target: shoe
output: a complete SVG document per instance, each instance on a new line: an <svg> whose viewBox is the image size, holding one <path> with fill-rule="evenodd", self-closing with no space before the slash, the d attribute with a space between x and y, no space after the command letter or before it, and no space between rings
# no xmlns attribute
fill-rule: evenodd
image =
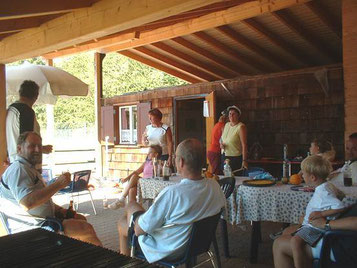
<svg viewBox="0 0 357 268"><path fill-rule="evenodd" d="M268 236L273 240L274 240L280 236L281 236L283 231L278 231L280 232L272 233Z"/></svg>
<svg viewBox="0 0 357 268"><path fill-rule="evenodd" d="M118 209L125 206L125 200L117 199L119 200L117 200L114 202L108 205L108 208L114 210Z"/></svg>

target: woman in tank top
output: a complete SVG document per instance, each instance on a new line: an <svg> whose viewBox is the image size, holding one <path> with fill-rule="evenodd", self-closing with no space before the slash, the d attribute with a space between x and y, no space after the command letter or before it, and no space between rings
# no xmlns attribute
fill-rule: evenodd
<svg viewBox="0 0 357 268"><path fill-rule="evenodd" d="M160 145L162 149L162 155L160 160L164 161L167 160L167 162L171 167L172 161L173 146L172 137L172 133L170 127L167 125L162 123L162 114L160 110L155 108L148 112L149 119L151 124L147 126L143 134L142 142L147 145Z"/></svg>
<svg viewBox="0 0 357 268"><path fill-rule="evenodd" d="M230 165L233 171L239 169L243 167L248 169L248 165L247 161L248 157L247 148L247 130L245 125L239 120L241 113L240 109L236 106L231 106L227 108L229 121L225 125L221 138L221 147L224 152L222 155L222 160L221 162L224 166L224 159L230 159Z"/></svg>

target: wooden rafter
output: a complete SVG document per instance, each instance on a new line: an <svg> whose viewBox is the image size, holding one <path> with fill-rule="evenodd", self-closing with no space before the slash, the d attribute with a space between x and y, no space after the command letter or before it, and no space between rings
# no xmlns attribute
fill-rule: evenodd
<svg viewBox="0 0 357 268"><path fill-rule="evenodd" d="M287 42L277 35L268 30L255 20L253 19L247 19L243 21L240 21L249 28L258 34L262 37L270 41L270 42L286 51L291 56L304 67L305 67L309 64L307 64L308 60L305 60L307 57L299 52L288 44Z"/></svg>
<svg viewBox="0 0 357 268"><path fill-rule="evenodd" d="M209 35L203 32L198 32L193 35L211 46L228 55L233 57L237 60L242 63L246 66L251 70L253 70L253 72L249 71L247 72L256 73L256 70L261 71L263 72L267 70L259 64L257 64L254 60L243 55L238 53L239 52L233 49L221 42Z"/></svg>
<svg viewBox="0 0 357 268"><path fill-rule="evenodd" d="M53 14L64 13L72 11L76 9L88 7L99 0L36 0L29 1L0 1L0 20L22 18L26 17L39 16Z"/></svg>
<svg viewBox="0 0 357 268"><path fill-rule="evenodd" d="M296 5L296 0L275 0L274 3L254 1L239 5L223 10L211 13L203 16L165 27L160 28L147 32L141 32L140 39L134 41L129 44L124 44L114 45L101 50L104 53L129 49L145 45L152 43L166 40L190 34L200 31L236 22L245 19L250 18L274 11L290 7L291 6ZM312 0L300 0L301 4Z"/></svg>
<svg viewBox="0 0 357 268"><path fill-rule="evenodd" d="M244 73L239 73L238 71L241 67L234 63L226 60L209 51L194 44L181 37L178 37L171 40L173 41L188 49L189 49L202 56L221 66L221 68L225 69L231 73L231 76L234 76L243 74Z"/></svg>
<svg viewBox="0 0 357 268"><path fill-rule="evenodd" d="M145 24L157 20L204 6L221 1L219 0L167 0L163 1L153 0L140 1L118 0L102 0L87 8L79 9L48 22L35 29L30 29L9 37L0 42L0 62L11 62L16 60L40 55L66 47L112 34Z"/></svg>
<svg viewBox="0 0 357 268"><path fill-rule="evenodd" d="M207 63L205 63L190 56L164 43L160 42L158 43L154 43L151 45L162 50L191 64L203 69L207 72L216 77L215 80L227 78L232 77L226 72L225 72L211 64Z"/></svg>
<svg viewBox="0 0 357 268"><path fill-rule="evenodd" d="M335 52L330 49L328 45L329 44L322 44L318 39L314 37L312 33L310 33L308 29L304 28L290 15L289 15L287 11L277 11L272 13L272 14L277 20L288 28L297 35L302 38L318 51L323 56L328 59L333 61L334 62L338 61L338 57Z"/></svg>
<svg viewBox="0 0 357 268"><path fill-rule="evenodd" d="M4 33L0 34L0 41L5 38L14 34L15 33L17 32L11 32L9 33Z"/></svg>
<svg viewBox="0 0 357 268"><path fill-rule="evenodd" d="M172 75L176 77L180 78L191 83L197 83L202 82L205 80L198 79L189 75L174 69L168 67L155 61L151 60L136 53L130 50L131 51L127 50L123 51L117 52L123 55L133 59L147 65Z"/></svg>
<svg viewBox="0 0 357 268"><path fill-rule="evenodd" d="M337 19L325 9L322 5L323 2L320 1L318 4L314 1L312 1L305 4L328 28L334 33L335 33L337 37L341 39L342 27L340 21Z"/></svg>
<svg viewBox="0 0 357 268"><path fill-rule="evenodd" d="M241 45L250 50L259 56L265 58L270 61L280 69L287 69L291 68L291 66L285 62L281 60L281 58L274 55L263 48L259 46L252 41L240 34L229 26L221 26L215 29L217 29L217 30L236 42Z"/></svg>
<svg viewBox="0 0 357 268"><path fill-rule="evenodd" d="M177 61L162 54L156 52L152 50L145 47L138 47L134 49L161 62L165 64L176 68L182 71L193 75L206 81L214 81L215 77L199 69L189 65L177 62Z"/></svg>

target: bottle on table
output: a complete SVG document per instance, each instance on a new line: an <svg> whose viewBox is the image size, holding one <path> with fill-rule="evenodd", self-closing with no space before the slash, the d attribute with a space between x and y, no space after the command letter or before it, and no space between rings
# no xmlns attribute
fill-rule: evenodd
<svg viewBox="0 0 357 268"><path fill-rule="evenodd" d="M67 219L72 218L74 217L75 213L73 205L73 200L71 200L69 204L69 206L66 213L66 217Z"/></svg>
<svg viewBox="0 0 357 268"><path fill-rule="evenodd" d="M227 159L225 161L223 172L225 177L232 177L233 175L232 170L229 163L230 161L231 160Z"/></svg>
<svg viewBox="0 0 357 268"><path fill-rule="evenodd" d="M352 171L350 166L349 163L346 163L344 167L343 175L344 179L343 177L344 186L352 186Z"/></svg>
<svg viewBox="0 0 357 268"><path fill-rule="evenodd" d="M163 178L165 181L169 180L170 175L171 171L170 173L170 168L166 160L164 161L163 170Z"/></svg>

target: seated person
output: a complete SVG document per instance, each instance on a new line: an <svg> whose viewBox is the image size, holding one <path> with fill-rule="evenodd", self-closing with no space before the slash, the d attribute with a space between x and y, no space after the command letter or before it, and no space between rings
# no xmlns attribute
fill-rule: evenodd
<svg viewBox="0 0 357 268"><path fill-rule="evenodd" d="M345 210L344 205L341 200L344 198L344 194L332 184L325 181L330 172L331 166L327 160L320 156L314 155L306 158L301 164L304 179L308 185L315 188L315 191L306 208L306 212L302 222L302 226L306 227L310 221L320 218L324 218L332 216ZM312 260L315 252L320 252L321 246L320 242L313 248L307 245L300 235L299 231L295 232L299 227L295 225L287 228L280 237L275 240L273 247L275 267L308 267L312 267ZM291 265L288 266L286 262L281 261L282 255L289 255L291 259ZM292 236L292 232L297 234ZM279 251L284 250L284 252Z"/></svg>
<svg viewBox="0 0 357 268"><path fill-rule="evenodd" d="M130 174L125 178L120 180L122 183L129 180L128 184L125 187L118 200L117 200L108 206L111 209L117 209L125 206L125 198L128 196L129 192L131 193L129 197L129 201L136 200L137 189L136 191L138 180L140 179L139 174L143 173L143 178L149 178L153 177L153 159L156 158L156 159L160 158L162 153L162 149L160 145L150 145L148 153L145 162L135 171Z"/></svg>
<svg viewBox="0 0 357 268"><path fill-rule="evenodd" d="M50 217L54 217L61 221L63 226L65 235L87 242L97 245L101 245L92 226L87 222L84 216L62 208L52 202L52 197L56 192L65 187L70 183L70 173L63 173L53 184L46 186L40 173L36 170L35 165L42 165L42 140L40 136L34 132L24 132L19 136L17 144L17 158L7 169L2 177L0 186L1 210L7 215L16 219L20 219L28 218L37 225L41 225L43 220L35 220L30 216L43 218ZM50 229L57 231L56 226L54 226ZM22 226L23 230L27 229Z"/></svg>
<svg viewBox="0 0 357 268"><path fill-rule="evenodd" d="M311 143L310 150L309 148L311 156L312 155L319 155L331 162L334 161L336 152L335 151L331 143L325 140L319 139L314 139Z"/></svg>
<svg viewBox="0 0 357 268"><path fill-rule="evenodd" d="M126 214L118 223L120 250L122 254L129 255L129 251L127 238L128 226L128 221L134 213L140 212L144 213L136 218L134 227L135 233L138 237L140 247L147 260L151 263L166 258L172 260L180 258L184 252L189 239L193 222L215 215L224 207L226 201L223 192L218 184L215 180L206 179L201 176L201 169L205 162L205 153L202 145L197 139L186 139L178 145L175 159L178 172L184 179L178 184L167 187L162 190L151 207L146 212L140 205L135 202L130 202L126 208ZM164 227L172 224L174 226Z"/></svg>

